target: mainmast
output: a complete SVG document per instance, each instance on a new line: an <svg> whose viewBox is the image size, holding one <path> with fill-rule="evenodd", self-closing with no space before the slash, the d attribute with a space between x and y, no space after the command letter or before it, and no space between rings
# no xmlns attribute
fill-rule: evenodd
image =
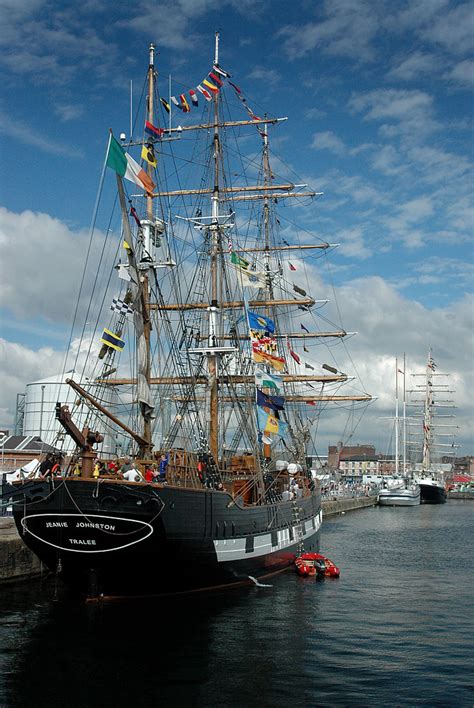
<svg viewBox="0 0 474 708"><path fill-rule="evenodd" d="M430 470L431 461L430 457L432 438L432 405L433 401L432 392L432 387L433 361L430 347L428 356L428 360L426 368L425 385L425 395L423 421L423 451L422 468L424 472Z"/></svg>
<svg viewBox="0 0 474 708"><path fill-rule="evenodd" d="M406 457L407 445L407 439L406 404L406 355L404 352L403 359L403 429L402 433L403 459L403 474L405 478L407 474L407 461Z"/></svg>
<svg viewBox="0 0 474 708"><path fill-rule="evenodd" d="M273 299L273 290L271 284L271 279L269 278L270 270L270 256L269 252L270 244L270 233L269 224L270 212L268 194L267 190L271 177L268 149L268 127L266 122L263 127L263 169L265 194L263 210L264 228L264 265L267 276L267 281L270 285L270 299ZM267 443L263 443L263 455L268 460L271 455L271 446ZM269 306L265 307L265 313L267 317L270 315Z"/></svg>
<svg viewBox="0 0 474 708"><path fill-rule="evenodd" d="M398 477L399 471L399 413L398 384L398 358L396 358L395 363L396 374L395 379L396 394L395 401L395 473Z"/></svg>
<svg viewBox="0 0 474 708"><path fill-rule="evenodd" d="M218 300L218 262L219 240L219 167L220 151L218 93L214 97L214 125L213 146L214 168L214 181L211 199L211 223L210 227L211 245L211 301L208 309L209 315L209 323L208 344L209 350L208 361L209 383L209 444L212 455L217 464L218 459L218 357L214 350L217 345L217 314L219 305ZM219 40L219 35L216 31L215 40L215 54L214 63L218 66Z"/></svg>

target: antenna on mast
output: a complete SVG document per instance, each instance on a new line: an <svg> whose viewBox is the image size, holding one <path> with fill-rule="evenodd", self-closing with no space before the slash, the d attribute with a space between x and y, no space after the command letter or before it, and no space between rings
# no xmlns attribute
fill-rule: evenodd
<svg viewBox="0 0 474 708"><path fill-rule="evenodd" d="M130 141L132 141L133 131L133 80L130 80L130 131L129 135L130 137Z"/></svg>
<svg viewBox="0 0 474 708"><path fill-rule="evenodd" d="M216 32L215 35L215 53L214 64L218 65L219 53L219 32Z"/></svg>

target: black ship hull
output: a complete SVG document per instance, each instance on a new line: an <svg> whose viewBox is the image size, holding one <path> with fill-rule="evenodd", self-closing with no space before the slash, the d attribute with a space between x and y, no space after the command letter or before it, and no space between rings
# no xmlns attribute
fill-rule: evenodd
<svg viewBox="0 0 474 708"><path fill-rule="evenodd" d="M426 504L441 504L446 502L447 496L444 486L440 483L436 483L431 480L426 482L419 480L418 483L420 487L420 502Z"/></svg>
<svg viewBox="0 0 474 708"><path fill-rule="evenodd" d="M188 489L171 486L128 484L121 482L65 479L34 483L18 487L14 515L17 528L27 546L70 587L89 596L123 596L154 595L207 589L253 581L249 576L258 580L289 567L300 550L318 552L322 516L319 493L292 501L245 507L225 492L206 489Z"/></svg>

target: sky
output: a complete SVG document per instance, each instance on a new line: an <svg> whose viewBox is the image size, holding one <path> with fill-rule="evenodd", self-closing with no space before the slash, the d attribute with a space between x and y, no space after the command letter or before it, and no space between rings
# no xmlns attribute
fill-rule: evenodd
<svg viewBox="0 0 474 708"><path fill-rule="evenodd" d="M169 73L177 87L192 87L207 73L213 60L215 30L220 32L220 63L243 89L254 111L289 117L274 142L280 168L286 166L322 195L317 201L311 226L321 239L341 244L333 254L331 276L318 274L321 290L331 284L346 330L359 332L348 345L364 388L378 399L358 426L351 443L374 443L383 451L388 427L380 420L393 412L395 357L407 356L409 371L421 371L430 346L439 370L449 372L455 392L458 454L474 454L473 235L473 159L474 5L453 0L341 0L284 2L280 0L188 0L123 2L95 1L0 0L1 31L0 168L0 428L13 428L17 393L24 393L26 384L61 371L77 283L77 263L83 261L109 128L129 133L130 85L135 104L139 101L147 66L149 42L154 42L162 96L166 94ZM337 432L333 429L325 442L337 443Z"/></svg>

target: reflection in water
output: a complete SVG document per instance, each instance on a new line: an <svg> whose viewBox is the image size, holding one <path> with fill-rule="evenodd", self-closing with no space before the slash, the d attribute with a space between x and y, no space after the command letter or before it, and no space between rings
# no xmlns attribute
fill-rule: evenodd
<svg viewBox="0 0 474 708"><path fill-rule="evenodd" d="M4 679L0 687L0 706L253 706L382 705L471 705L473 701L472 646L474 607L471 593L469 540L474 529L474 511L468 502L454 502L438 507L370 509L325 521L322 541L323 551L343 568L340 580L303 579L290 572L272 579L272 588L251 587L217 594L103 605L80 603L63 589L55 602L53 582L4 588L0 608L0 668Z"/></svg>

